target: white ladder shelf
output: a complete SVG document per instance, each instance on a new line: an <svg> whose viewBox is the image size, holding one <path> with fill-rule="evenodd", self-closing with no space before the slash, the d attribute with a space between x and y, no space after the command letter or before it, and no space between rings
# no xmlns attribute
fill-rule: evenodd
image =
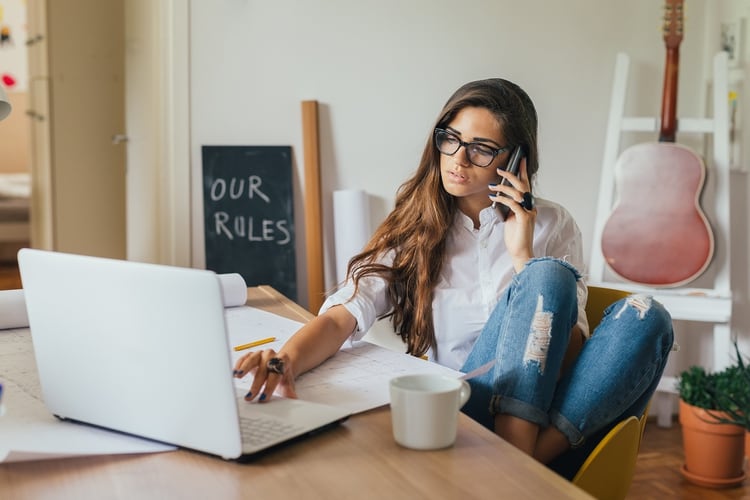
<svg viewBox="0 0 750 500"><path fill-rule="evenodd" d="M731 363L732 343L731 337L732 295L730 284L730 198L728 68L728 55L722 51L713 57L713 118L678 118L677 129L680 133L713 134L712 151L706 163L715 184L712 227L716 244L713 260L707 271L715 276L712 288L651 288L620 281L608 281L601 246L602 232L615 200L615 164L621 148L621 134L625 132L653 132L655 138L660 129L660 119L652 117L624 117L629 63L629 57L622 52L617 55L611 101L589 270L590 284L651 294L666 307L674 320L705 322L713 324L713 370L722 369ZM660 383L651 406L659 426L668 428L671 424L676 378L664 376Z"/></svg>

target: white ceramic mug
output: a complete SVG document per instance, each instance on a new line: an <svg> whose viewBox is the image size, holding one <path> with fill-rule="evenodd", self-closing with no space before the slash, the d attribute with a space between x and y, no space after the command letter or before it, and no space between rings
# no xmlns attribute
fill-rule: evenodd
<svg viewBox="0 0 750 500"><path fill-rule="evenodd" d="M443 375L429 374L404 375L390 380L390 394L393 434L396 443L409 448L423 450L438 449L452 446L456 440L458 412L469 398L471 392L469 384L464 380Z"/></svg>

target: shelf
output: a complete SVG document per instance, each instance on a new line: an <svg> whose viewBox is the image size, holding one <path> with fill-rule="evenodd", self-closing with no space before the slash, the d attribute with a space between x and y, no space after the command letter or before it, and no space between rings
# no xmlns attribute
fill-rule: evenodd
<svg viewBox="0 0 750 500"><path fill-rule="evenodd" d="M674 319L679 320L695 321L715 323L726 323L731 320L732 304L732 297L731 292L711 289L693 288L667 289L656 289L619 282L591 282L590 285L621 289L634 293L643 293L651 295L658 301L664 305Z"/></svg>

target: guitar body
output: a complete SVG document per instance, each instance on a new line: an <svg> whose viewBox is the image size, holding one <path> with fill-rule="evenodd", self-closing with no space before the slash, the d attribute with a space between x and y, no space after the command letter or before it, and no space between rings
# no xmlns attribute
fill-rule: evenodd
<svg viewBox="0 0 750 500"><path fill-rule="evenodd" d="M618 199L603 229L601 249L605 259L612 271L622 278L635 283L655 287L681 286L693 280L705 271L712 259L714 248L713 234L699 203L706 173L704 162L689 148L674 143L656 142L632 146L623 152L615 165Z"/></svg>
<svg viewBox="0 0 750 500"><path fill-rule="evenodd" d="M664 38L667 49L659 142L636 145L624 151L615 165L618 199L603 230L601 246L604 259L615 274L628 281L654 287L673 287L685 285L704 272L713 257L714 243L713 234L699 203L707 169L700 157L687 147L675 144L677 93L677 81L679 65L679 47L683 34L683 0L665 0Z"/></svg>

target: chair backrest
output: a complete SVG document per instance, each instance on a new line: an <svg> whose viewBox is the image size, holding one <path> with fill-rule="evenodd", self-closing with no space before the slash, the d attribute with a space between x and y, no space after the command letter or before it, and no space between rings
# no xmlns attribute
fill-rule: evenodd
<svg viewBox="0 0 750 500"><path fill-rule="evenodd" d="M636 459L639 450L641 430L641 422L635 416L631 416L617 424L598 444L573 478L573 483L597 499L625 499L630 487L635 470Z"/></svg>
<svg viewBox="0 0 750 500"><path fill-rule="evenodd" d="M590 330L592 333L603 317L604 311L610 304L622 298L627 297L631 293L626 291L617 289L594 286L588 286L588 298L586 308L586 313Z"/></svg>

